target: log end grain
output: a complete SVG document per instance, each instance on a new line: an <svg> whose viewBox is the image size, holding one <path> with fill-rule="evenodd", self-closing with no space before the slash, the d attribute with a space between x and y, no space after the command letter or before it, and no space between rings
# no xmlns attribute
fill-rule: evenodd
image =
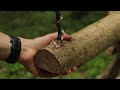
<svg viewBox="0 0 120 90"><path fill-rule="evenodd" d="M35 56L35 61L34 61L36 66L41 69L45 70L51 73L58 74L62 73L61 72L61 69L60 64L54 55L47 50L43 49L42 49L38 51Z"/></svg>

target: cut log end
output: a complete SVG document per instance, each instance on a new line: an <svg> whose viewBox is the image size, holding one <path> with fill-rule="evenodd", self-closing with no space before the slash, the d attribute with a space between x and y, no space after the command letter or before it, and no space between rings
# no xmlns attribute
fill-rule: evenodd
<svg viewBox="0 0 120 90"><path fill-rule="evenodd" d="M41 50L40 50L36 53L35 58L35 65L39 68L47 71L54 74L60 74L61 73L61 69L60 64L54 55L47 50L43 49Z"/></svg>

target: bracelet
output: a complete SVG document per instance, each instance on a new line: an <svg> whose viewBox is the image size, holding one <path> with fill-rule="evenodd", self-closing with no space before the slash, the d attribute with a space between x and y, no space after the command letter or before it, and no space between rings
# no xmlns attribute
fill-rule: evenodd
<svg viewBox="0 0 120 90"><path fill-rule="evenodd" d="M9 37L11 38L10 43L12 44L11 48L11 52L8 58L5 60L7 63L14 64L16 63L20 55L21 49L21 42L19 38L15 37Z"/></svg>

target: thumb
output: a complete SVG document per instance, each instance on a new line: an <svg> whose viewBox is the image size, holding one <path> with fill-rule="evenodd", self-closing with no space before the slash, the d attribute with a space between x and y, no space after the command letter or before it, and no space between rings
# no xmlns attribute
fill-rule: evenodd
<svg viewBox="0 0 120 90"><path fill-rule="evenodd" d="M48 34L44 36L40 37L37 38L33 40L33 44L34 48L38 50L48 45L54 40L57 38L57 33L50 33L52 34Z"/></svg>

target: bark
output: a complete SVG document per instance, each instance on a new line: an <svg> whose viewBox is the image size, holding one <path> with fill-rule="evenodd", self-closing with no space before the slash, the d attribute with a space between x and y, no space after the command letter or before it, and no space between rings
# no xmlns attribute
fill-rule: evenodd
<svg viewBox="0 0 120 90"><path fill-rule="evenodd" d="M110 14L117 13L119 11L108 11L108 16Z"/></svg>
<svg viewBox="0 0 120 90"><path fill-rule="evenodd" d="M106 50L106 53L111 56L112 55L116 54L117 53L116 57L111 63L105 71L101 74L96 77L96 79L115 79L119 73L120 69L120 56L119 58L120 54L120 43L116 43L115 45L111 47ZM108 15L116 12L117 11L108 11L108 13L107 11Z"/></svg>
<svg viewBox="0 0 120 90"><path fill-rule="evenodd" d="M47 71L55 74L59 74L64 72L65 70L77 65L80 64L82 65L86 63L95 57L109 47L113 45L119 41L120 39L120 12L116 12L116 13L111 14L102 19L95 23L83 29L76 33L72 34L73 39L72 40L72 41L67 43L67 46L57 48L53 46L55 45L53 44L45 48L38 51L35 56L35 65L40 68Z"/></svg>

